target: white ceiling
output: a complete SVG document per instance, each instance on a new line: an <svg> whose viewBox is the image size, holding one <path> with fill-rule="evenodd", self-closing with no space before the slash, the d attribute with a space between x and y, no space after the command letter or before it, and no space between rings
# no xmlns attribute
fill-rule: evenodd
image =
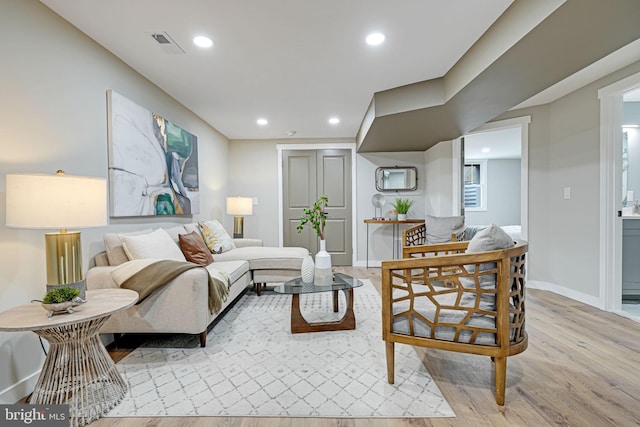
<svg viewBox="0 0 640 427"><path fill-rule="evenodd" d="M514 0L324 0L320 1L302 0L241 1L227 0L40 0L46 5L150 80L230 139L287 138L289 131L296 131L295 138L354 138L374 93L399 86L443 76ZM166 31L186 53L172 56L164 52L149 34ZM365 45L364 38L370 31L382 31L388 40L377 48ZM213 39L214 47L207 50L193 46L191 39L197 35L206 35ZM261 127L255 123L260 116L269 119L269 125ZM327 123L330 116L340 117L340 124L332 126Z"/></svg>
<svg viewBox="0 0 640 427"><path fill-rule="evenodd" d="M464 141L465 159L521 159L521 131L520 127L508 128L488 131L465 135ZM489 148L490 152L482 152L484 148Z"/></svg>

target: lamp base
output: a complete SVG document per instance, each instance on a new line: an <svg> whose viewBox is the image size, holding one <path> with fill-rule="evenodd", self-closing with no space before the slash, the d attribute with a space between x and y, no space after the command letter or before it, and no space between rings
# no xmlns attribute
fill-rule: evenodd
<svg viewBox="0 0 640 427"><path fill-rule="evenodd" d="M245 219L241 216L235 216L234 219L234 224L233 237L236 238L243 238L243 221Z"/></svg>
<svg viewBox="0 0 640 427"><path fill-rule="evenodd" d="M80 292L80 297L85 300L85 281L82 273L81 240L79 231L45 233L46 264L47 272L47 291L57 287L67 286L77 288Z"/></svg>

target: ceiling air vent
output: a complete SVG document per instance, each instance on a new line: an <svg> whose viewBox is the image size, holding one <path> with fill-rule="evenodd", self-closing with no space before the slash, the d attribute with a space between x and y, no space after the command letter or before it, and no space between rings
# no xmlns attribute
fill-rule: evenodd
<svg viewBox="0 0 640 427"><path fill-rule="evenodd" d="M154 39L158 46L160 46L165 53L170 54L183 54L186 52L165 32L155 32L150 34L153 39Z"/></svg>

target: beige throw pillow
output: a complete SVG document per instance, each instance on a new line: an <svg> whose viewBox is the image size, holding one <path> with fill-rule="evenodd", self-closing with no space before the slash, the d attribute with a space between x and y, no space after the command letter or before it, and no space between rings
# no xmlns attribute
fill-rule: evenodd
<svg viewBox="0 0 640 427"><path fill-rule="evenodd" d="M216 220L212 220L210 221L201 221L198 223L204 240L207 246L212 253L221 253L235 248L235 244L220 222Z"/></svg>
<svg viewBox="0 0 640 427"><path fill-rule="evenodd" d="M121 236L124 250L130 260L145 259L166 259L180 261L186 261L185 257L176 243L164 229L159 228L151 233L137 236Z"/></svg>
<svg viewBox="0 0 640 427"><path fill-rule="evenodd" d="M122 264L129 261L122 245L121 235L138 235L147 234L152 232L152 228L145 228L147 229L124 233L104 233L103 239L105 246L107 257L109 261L109 265L114 266Z"/></svg>

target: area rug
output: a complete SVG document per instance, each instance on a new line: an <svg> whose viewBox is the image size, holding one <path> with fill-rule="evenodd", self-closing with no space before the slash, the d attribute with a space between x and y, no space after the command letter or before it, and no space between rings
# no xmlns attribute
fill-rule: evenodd
<svg viewBox="0 0 640 427"><path fill-rule="evenodd" d="M135 350L116 365L130 387L122 402L106 416L112 417L155 416L250 416L363 418L370 417L451 417L455 415L411 346L396 344L395 371L395 385L387 384L384 342L381 338L381 298L369 280L363 280L365 286L355 289L354 308L357 325L355 330L310 333L291 335L290 330L291 296L267 291L259 297L252 293L245 294L208 334L206 348L197 347L197 337L185 336L165 340L157 339ZM301 311L308 321L335 320L342 314L332 312L331 292L301 295ZM340 307L344 308L344 297L341 292Z"/></svg>

